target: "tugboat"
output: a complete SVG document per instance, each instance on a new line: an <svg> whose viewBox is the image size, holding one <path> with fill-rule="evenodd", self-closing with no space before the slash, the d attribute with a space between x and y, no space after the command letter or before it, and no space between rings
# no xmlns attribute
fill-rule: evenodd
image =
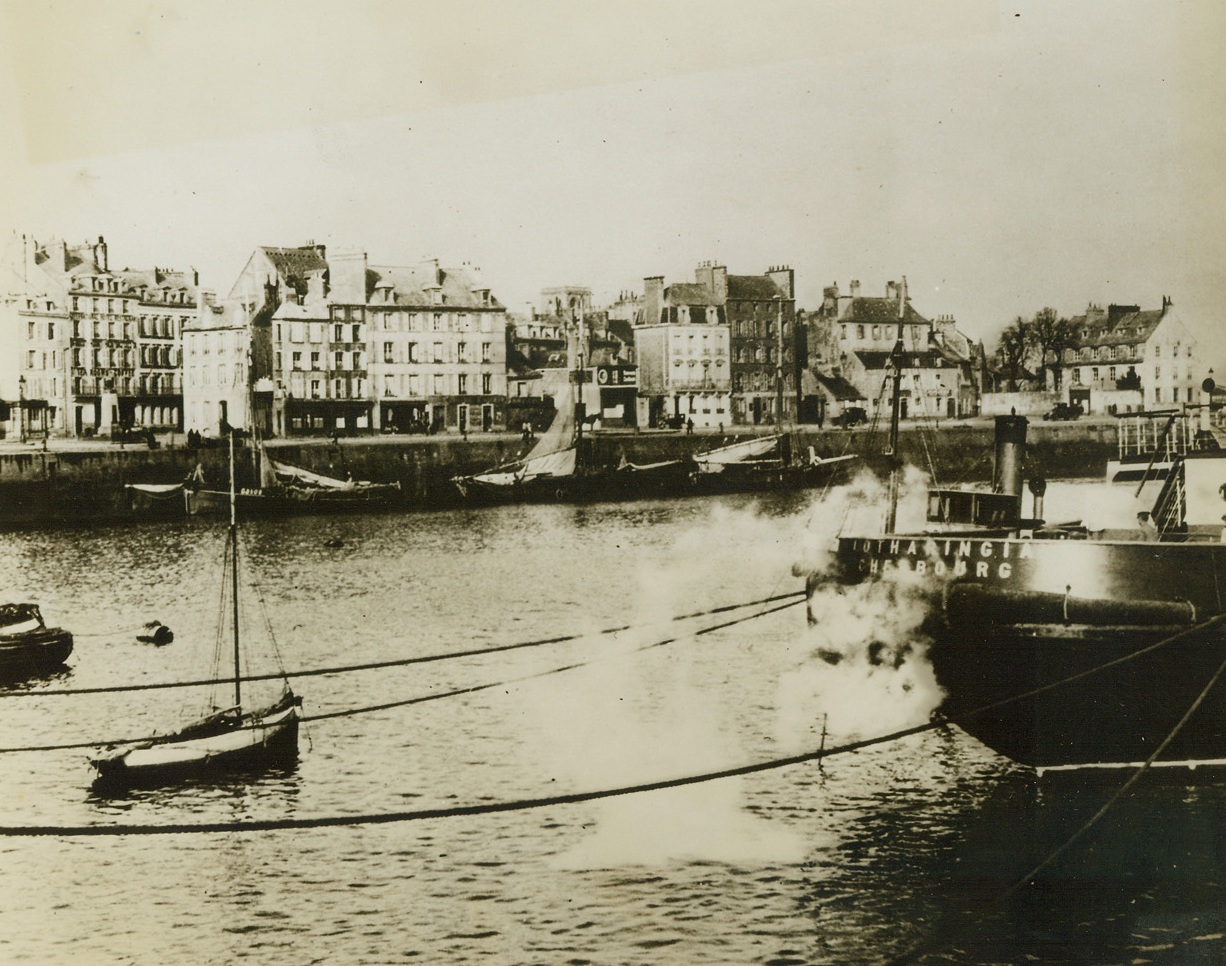
<svg viewBox="0 0 1226 966"><path fill-rule="evenodd" d="M1135 765L1145 762L1165 738L1174 735L1154 763L1167 766L1226 765L1226 684L1204 692L1226 658L1226 532L1226 454L1214 447L1174 454L1154 503L1119 525L1095 528L1082 522L1049 524L1042 519L1046 483L1032 479L1033 515L1024 518L1021 468L1028 423L1022 415L996 418L996 460L991 491L935 489L928 492L927 527L903 533L895 527L899 471L893 474L886 524L880 531L839 535L831 569L810 571L806 580L812 621L814 596L832 585L844 594L857 585L881 583L920 604L928 658L945 697L937 711L995 751L1038 770ZM897 453L900 372L896 368L890 453ZM1207 405L1202 436L1211 436ZM901 358L901 325L895 358Z"/></svg>

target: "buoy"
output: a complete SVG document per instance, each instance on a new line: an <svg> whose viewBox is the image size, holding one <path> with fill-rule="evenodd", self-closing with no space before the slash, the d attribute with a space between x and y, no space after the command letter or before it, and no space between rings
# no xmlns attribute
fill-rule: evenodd
<svg viewBox="0 0 1226 966"><path fill-rule="evenodd" d="M159 621L154 620L144 625L144 633L137 634L137 640L143 643L151 643L157 646L165 646L173 641L174 635L170 628Z"/></svg>

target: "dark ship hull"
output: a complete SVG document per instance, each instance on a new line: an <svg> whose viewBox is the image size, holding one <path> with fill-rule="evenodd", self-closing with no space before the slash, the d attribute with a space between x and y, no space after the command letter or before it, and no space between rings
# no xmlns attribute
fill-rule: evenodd
<svg viewBox="0 0 1226 966"><path fill-rule="evenodd" d="M995 751L1035 768L1139 763L1147 759L1192 706L1226 656L1226 632L1204 624L1223 612L1220 585L1226 577L1226 545L1215 543L998 538L978 536L902 536L840 539L837 556L840 583L900 577L924 600L930 662L946 696L939 711ZM1158 758L1163 763L1226 762L1226 688L1215 687Z"/></svg>

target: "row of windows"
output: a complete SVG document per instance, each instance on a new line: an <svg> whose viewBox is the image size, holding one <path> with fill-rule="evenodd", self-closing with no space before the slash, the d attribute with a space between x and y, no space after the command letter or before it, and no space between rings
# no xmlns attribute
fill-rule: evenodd
<svg viewBox="0 0 1226 966"><path fill-rule="evenodd" d="M415 398L420 397L423 387L430 387L432 394L437 396L448 395L449 375L437 373L428 378L417 374L385 375L383 382L383 396L388 397ZM469 395L471 387L477 384L475 380L470 380L468 373L455 374L455 395ZM482 373L480 377L480 395L490 395L493 390L493 378L491 373Z"/></svg>
<svg viewBox="0 0 1226 966"><path fill-rule="evenodd" d="M188 385L195 386L241 386L245 384L244 366L240 363L231 367L223 363L214 367L205 365L197 367L193 366L188 369Z"/></svg>
<svg viewBox="0 0 1226 966"><path fill-rule="evenodd" d="M124 298L100 298L95 296L87 297L72 295L72 311L90 311L95 313L104 311L108 314L129 314L131 304L156 303L172 305L191 306L195 303L186 290L161 290L150 292L139 300ZM117 291L117 287L105 290ZM160 294L161 298L156 297Z"/></svg>
<svg viewBox="0 0 1226 966"><path fill-rule="evenodd" d="M855 337L858 341L870 338L874 340L889 339L897 339L898 324L875 324L871 325L858 323L855 326ZM918 343L924 336L925 325L911 323L904 326L904 335L909 334L913 343ZM849 337L849 324L843 322L840 326L840 339L845 340Z"/></svg>
<svg viewBox="0 0 1226 966"><path fill-rule="evenodd" d="M493 313L427 313L403 311L391 312L372 311L370 320L373 328L378 331L393 332L445 331L466 332L475 331L488 332L496 331L495 321L496 317Z"/></svg>
<svg viewBox="0 0 1226 966"><path fill-rule="evenodd" d="M1075 382L1080 383L1087 377L1092 381L1098 381L1102 372L1098 366L1085 368L1078 367L1073 370L1073 378ZM1125 375L1117 366L1111 366L1106 369L1106 379L1113 381ZM1162 378L1163 367L1159 365L1154 367L1154 379L1159 382ZM1180 379L1180 371L1176 365L1168 371L1172 379L1176 380ZM1191 381L1192 377L1191 367L1187 366L1183 371L1183 379Z"/></svg>
<svg viewBox="0 0 1226 966"><path fill-rule="evenodd" d="M185 339L185 350L188 357L194 357L198 355L208 355L215 351L220 354L228 351L234 355L244 350L245 342L245 330L236 329L225 331L207 331L189 334Z"/></svg>
<svg viewBox="0 0 1226 966"><path fill-rule="evenodd" d="M291 356L291 367L294 371L307 369L315 371L323 370L323 353L319 351L313 351L309 353L309 366L303 365L308 355L301 351L292 351ZM346 352L338 351L331 356L331 370L363 370L365 367L362 353L356 351L348 354L352 364L346 365ZM275 364L278 371L283 371L283 355L279 350L275 356Z"/></svg>
<svg viewBox="0 0 1226 966"><path fill-rule="evenodd" d="M384 364L409 363L419 363L418 342L398 343L388 341L383 343L383 360ZM433 361L439 363L450 361L465 363L472 361L469 357L469 343L460 340L455 346L454 359L446 358L444 343L436 341L433 345ZM480 351L480 362L487 363L492 362L492 343L482 341Z"/></svg>

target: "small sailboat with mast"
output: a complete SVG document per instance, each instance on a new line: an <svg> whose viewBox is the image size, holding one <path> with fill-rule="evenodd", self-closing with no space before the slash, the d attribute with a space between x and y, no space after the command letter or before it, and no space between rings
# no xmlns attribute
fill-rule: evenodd
<svg viewBox="0 0 1226 966"><path fill-rule="evenodd" d="M233 669L231 706L213 709L203 717L174 732L118 748L109 749L90 762L98 774L97 784L104 788L154 786L229 773L254 771L273 766L291 764L296 760L300 700L282 675L280 696L264 706L246 707L250 697L244 693L242 670L243 652L240 621L239 543L234 461L235 431L230 431L230 517L223 568L229 584L229 648ZM219 627L217 663L226 642Z"/></svg>

